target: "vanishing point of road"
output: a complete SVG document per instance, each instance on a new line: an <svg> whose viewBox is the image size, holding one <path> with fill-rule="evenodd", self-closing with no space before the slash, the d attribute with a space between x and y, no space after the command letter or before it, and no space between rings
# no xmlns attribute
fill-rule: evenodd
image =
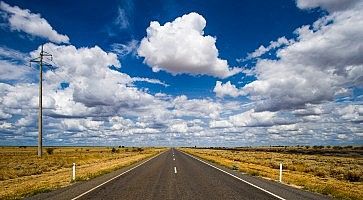
<svg viewBox="0 0 363 200"><path fill-rule="evenodd" d="M273 181L247 175L205 162L175 149L170 149L164 153L125 169L120 170L84 183L78 183L68 187L48 193L38 195L29 199L52 199L56 200L61 199L83 200L90 199L99 200L103 199L142 200L201 200L211 200L215 199L228 200L235 200L254 199L258 200L289 199L299 200L312 199L331 199L325 196L304 191Z"/></svg>

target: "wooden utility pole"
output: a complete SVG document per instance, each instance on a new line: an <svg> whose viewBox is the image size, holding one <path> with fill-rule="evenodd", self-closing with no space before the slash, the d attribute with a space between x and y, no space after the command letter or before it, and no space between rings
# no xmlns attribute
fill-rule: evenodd
<svg viewBox="0 0 363 200"><path fill-rule="evenodd" d="M43 46L42 44L41 49L40 56L31 60L30 61L30 66L32 62L38 63L39 65L39 102L38 121L38 157L42 157L42 134L43 136L42 129L43 122L42 119L42 84L43 74L42 76L43 65L45 65L52 66L44 61L44 57L50 57L52 61L52 55L44 51Z"/></svg>

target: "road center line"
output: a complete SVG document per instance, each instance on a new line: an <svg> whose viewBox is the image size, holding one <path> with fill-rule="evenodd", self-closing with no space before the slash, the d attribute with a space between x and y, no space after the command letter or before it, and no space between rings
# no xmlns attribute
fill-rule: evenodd
<svg viewBox="0 0 363 200"><path fill-rule="evenodd" d="M102 183L97 186L96 186L89 190L79 195L74 198L70 199L72 200L75 200L85 195L98 188L115 179L123 175L140 166L153 159L158 156L159 156L165 152L158 154L137 165L118 175Z"/></svg>
<svg viewBox="0 0 363 200"><path fill-rule="evenodd" d="M216 169L233 177L241 181L265 192L281 200L286 200L286 199L275 194L258 186L251 183L239 177L234 175L219 168L204 161L189 154L182 151L181 152L199 161Z"/></svg>
<svg viewBox="0 0 363 200"><path fill-rule="evenodd" d="M175 158L172 159L175 161Z"/></svg>
<svg viewBox="0 0 363 200"><path fill-rule="evenodd" d="M174 167L174 168L174 172L176 175L177 171L176 167Z"/></svg>

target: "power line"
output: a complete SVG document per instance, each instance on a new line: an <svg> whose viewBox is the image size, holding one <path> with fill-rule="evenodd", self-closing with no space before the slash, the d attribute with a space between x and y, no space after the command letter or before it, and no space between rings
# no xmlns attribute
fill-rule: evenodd
<svg viewBox="0 0 363 200"><path fill-rule="evenodd" d="M45 59L43 58L50 57L52 61L52 55L49 53L44 51L43 45L41 45L41 50L38 58L31 59L29 63L31 68L31 63L38 63L40 67L39 70L39 106L38 125L38 156L41 157L42 157L42 124L43 123L42 118L42 85L43 74L42 69L43 71L43 65L46 66L51 66L49 67L53 66L43 60Z"/></svg>

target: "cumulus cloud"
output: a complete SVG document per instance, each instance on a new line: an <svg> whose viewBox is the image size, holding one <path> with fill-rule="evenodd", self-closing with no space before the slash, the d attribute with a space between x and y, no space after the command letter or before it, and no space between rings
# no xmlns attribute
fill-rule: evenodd
<svg viewBox="0 0 363 200"><path fill-rule="evenodd" d="M178 122L180 123L175 123L170 126L169 130L170 132L179 133L186 133L188 131L188 127L186 122Z"/></svg>
<svg viewBox="0 0 363 200"><path fill-rule="evenodd" d="M299 129L296 124L289 124L287 125L275 125L267 129L268 132L271 133L277 133L286 132L295 131L299 131Z"/></svg>
<svg viewBox="0 0 363 200"><path fill-rule="evenodd" d="M344 120L354 122L363 122L363 105L348 105L336 111L339 116Z"/></svg>
<svg viewBox="0 0 363 200"><path fill-rule="evenodd" d="M300 116L319 115L320 115L328 112L320 105L315 105L307 104L304 109L297 109L292 111L293 114Z"/></svg>
<svg viewBox="0 0 363 200"><path fill-rule="evenodd" d="M222 109L222 105L220 104L207 99L189 99L184 95L180 96L179 96L172 100L172 103L174 108L173 112L176 116L180 117L181 116L188 116L202 118L210 118L215 119L219 117Z"/></svg>
<svg viewBox="0 0 363 200"><path fill-rule="evenodd" d="M30 75L33 75L34 73L31 69L23 65L19 65L10 61L2 60L0 60L0 81L7 81L16 80L17 82L28 81L30 78L31 80Z"/></svg>
<svg viewBox="0 0 363 200"><path fill-rule="evenodd" d="M299 28L294 32L297 34L296 40L289 45L277 51L278 60L268 59L264 59L258 60L254 69L257 80L245 85L242 90L246 93L250 95L251 99L258 101L259 106L258 110L270 110L274 111L282 109L302 108L307 104L317 104L325 102L332 101L337 97L343 95L348 96L352 94L350 88L359 87L363 87L363 60L361 55L363 54L363 3L356 3L355 6L349 8L343 11L333 13L323 17L316 21L313 26L306 25Z"/></svg>
<svg viewBox="0 0 363 200"><path fill-rule="evenodd" d="M233 125L238 126L248 126L252 127L257 126L255 127L262 126L271 126L277 124L288 124L292 123L292 119L283 118L279 116L278 117L278 113L269 111L257 112L253 109L252 109L245 112L235 115L229 116L229 120Z"/></svg>
<svg viewBox="0 0 363 200"><path fill-rule="evenodd" d="M45 44L45 50L53 54L54 64L59 67L54 71L45 71L44 76L44 127L47 131L43 138L48 144L131 145L214 145L223 146L301 144L341 144L345 142L353 143L362 139L362 107L360 102L333 102L335 96L351 95L351 89L362 84L361 61L359 55L361 48L360 36L361 30L359 7L352 7L321 18L311 26L303 26L296 31L297 37L293 42L277 47L278 60L263 59L258 61L253 72L257 80L240 89L230 82L217 82L214 91L218 97L230 96L235 97L248 94L252 101L246 102L208 98L193 99L184 95L174 96L162 93L152 94L135 86L134 82L141 81L158 84L166 84L159 80L139 77L132 77L119 71L121 64L117 57L123 54L116 55L117 51L107 52L97 46L80 48L70 45ZM9 145L13 141L19 141L23 144L35 145L36 141L36 111L38 104L38 84L29 82L17 82L13 84L0 83L0 141ZM7 59L14 56L21 61L21 57L30 57L26 54L5 48L0 48L0 57L9 64L16 65L20 63ZM181 18L168 24L173 30L184 29L179 23L199 27L199 37L208 37L201 33L206 24L190 23ZM14 79L18 80L27 75L8 71L7 74L14 74ZM39 54L39 48L29 54L33 57ZM61 88L59 83L68 83L67 88ZM329 56L335 61L330 63ZM6 64L0 64L0 68Z"/></svg>
<svg viewBox="0 0 363 200"><path fill-rule="evenodd" d="M231 84L231 82L229 81L224 84L220 81L216 81L216 84L213 90L213 92L215 92L217 97L222 97L226 96L236 97L241 96L246 94L242 91L243 90L237 89L235 85Z"/></svg>
<svg viewBox="0 0 363 200"><path fill-rule="evenodd" d="M147 36L143 38L138 49L138 55L145 58L144 62L151 67L156 72L162 70L172 73L173 75L185 73L195 75L209 75L221 78L225 78L233 75L241 71L240 69L236 68L230 69L227 61L218 58L219 54L216 45L216 38L208 35L204 36L204 29L206 25L206 21L203 16L193 12L177 18L174 21L161 25L156 21L151 22L149 27L147 29Z"/></svg>
<svg viewBox="0 0 363 200"><path fill-rule="evenodd" d="M45 38L53 42L58 43L69 43L69 39L68 36L57 33L51 26L46 19L43 18L38 14L31 13L31 11L27 9L22 9L17 6L12 6L2 1L0 3L0 8L1 12L6 13L6 18L12 30L21 31L31 35L40 37Z"/></svg>
<svg viewBox="0 0 363 200"><path fill-rule="evenodd" d="M3 46L0 46L0 81L11 81L24 82L32 80L31 76L34 75L34 70L33 72L31 68L24 66L26 65L28 60L29 60L29 55L25 53Z"/></svg>
<svg viewBox="0 0 363 200"><path fill-rule="evenodd" d="M224 128L233 127L233 124L231 123L227 120L212 120L214 121L210 121L209 126L211 128Z"/></svg>
<svg viewBox="0 0 363 200"><path fill-rule="evenodd" d="M43 90L44 88L43 99L44 127L47 131L45 141L59 142L63 144L90 143L100 140L105 144L112 139L119 141L123 138L128 138L127 140L136 144L141 141L148 141L149 145L153 141L164 141L166 133L173 133L181 140L188 135L208 135L203 133L204 127L208 127L208 119L218 120L221 114L230 112L239 109L238 103L230 103L222 104L210 99L189 99L185 96L179 96L175 97L160 93L152 95L143 90L137 88L132 82L141 81L159 83L159 80L136 77L132 77L113 69L122 67L115 54L106 52L97 46L77 48L71 45L57 45L49 43L44 45L45 50L53 55L53 62L58 68L53 71L44 71ZM35 138L37 117L33 115L38 106L38 88L37 83L17 83L13 85L0 83L0 118L8 123L6 131L18 134L17 140L32 142L28 138ZM40 52L40 48L30 53L30 57L35 57ZM60 88L60 83L68 83L67 88ZM136 138L135 134L142 136Z"/></svg>

